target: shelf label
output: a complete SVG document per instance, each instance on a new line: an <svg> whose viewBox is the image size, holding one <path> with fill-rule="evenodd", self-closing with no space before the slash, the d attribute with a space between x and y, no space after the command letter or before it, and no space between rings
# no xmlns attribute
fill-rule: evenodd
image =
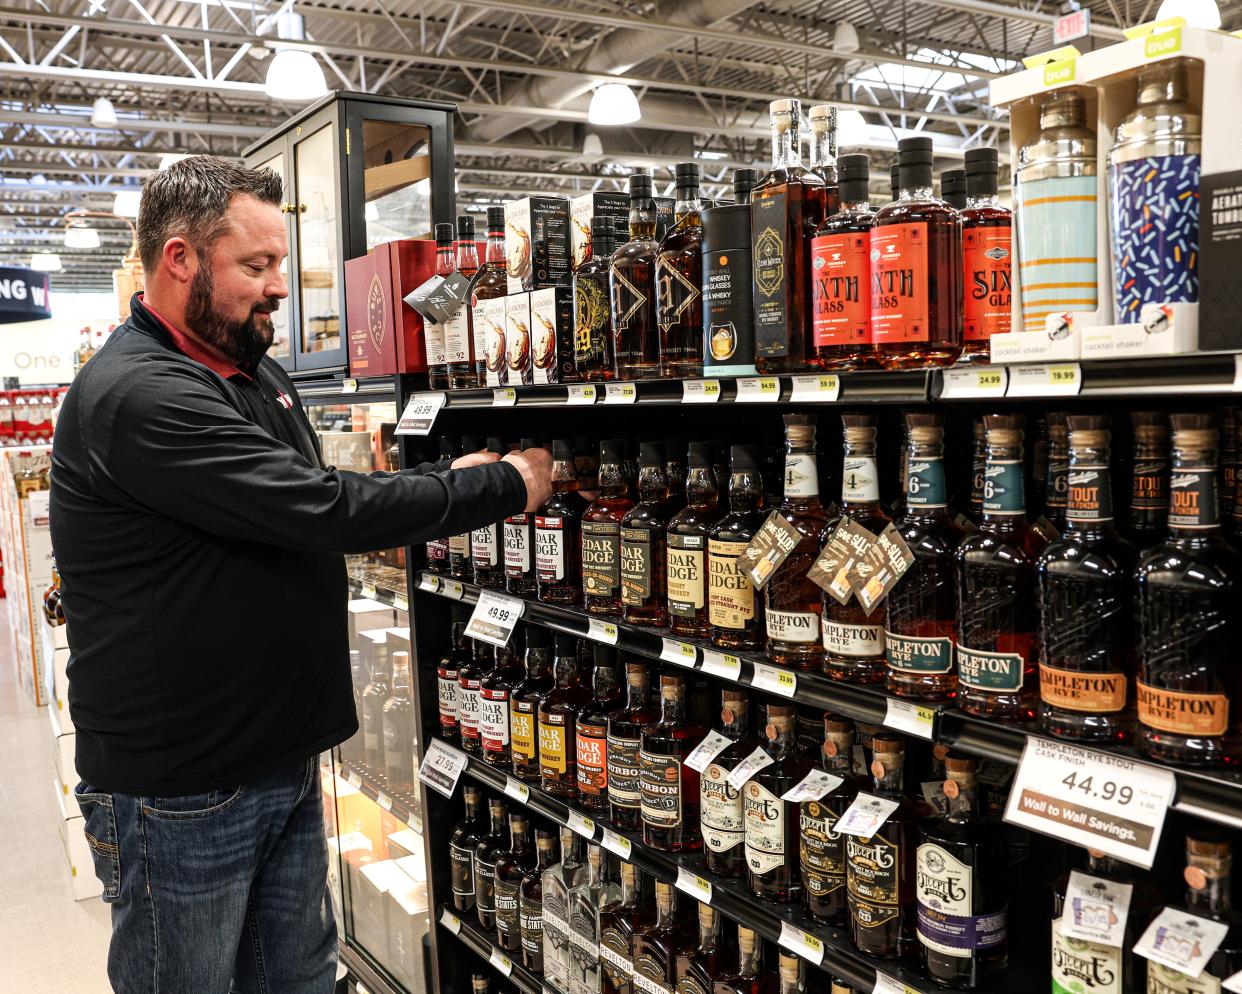
<svg viewBox="0 0 1242 994"><path fill-rule="evenodd" d="M1011 789L1004 820L1151 869L1167 811L1176 790L1175 774L1122 756L1029 736Z"/></svg>
<svg viewBox="0 0 1242 994"><path fill-rule="evenodd" d="M570 406L592 405L596 403L597 391L594 383L585 384L568 384L566 404Z"/></svg>
<svg viewBox="0 0 1242 994"><path fill-rule="evenodd" d="M1132 891L1132 885L1097 877L1075 870L1070 873L1060 924L1061 935L1118 948L1124 945L1127 918Z"/></svg>
<svg viewBox="0 0 1242 994"><path fill-rule="evenodd" d="M824 944L820 938L797 927L783 920L778 944L817 966L822 964L824 953Z"/></svg>
<svg viewBox="0 0 1242 994"><path fill-rule="evenodd" d="M694 668L697 658L697 651L694 645L665 637L661 637L662 646L659 658L663 661L690 668Z"/></svg>
<svg viewBox="0 0 1242 994"><path fill-rule="evenodd" d="M1004 398L1009 382L1009 372L1007 367L998 365L973 368L946 369L941 373L942 381L940 399Z"/></svg>
<svg viewBox="0 0 1242 994"><path fill-rule="evenodd" d="M694 873L683 866L679 866L675 885L679 889L705 904L710 904L713 893L713 887L711 883L701 876Z"/></svg>
<svg viewBox="0 0 1242 994"><path fill-rule="evenodd" d="M697 772L701 773L712 760L731 744L732 740L713 729L706 736L685 759L684 764Z"/></svg>
<svg viewBox="0 0 1242 994"><path fill-rule="evenodd" d="M393 605L394 609L400 612L408 612L409 606L407 597L403 594L394 594L393 599Z"/></svg>
<svg viewBox="0 0 1242 994"><path fill-rule="evenodd" d="M362 597L372 599L376 598L378 592L376 586L372 583L362 583L360 591Z"/></svg>
<svg viewBox="0 0 1242 994"><path fill-rule="evenodd" d="M511 387L493 388L492 407L511 407L516 405L517 399L517 392L515 388Z"/></svg>
<svg viewBox="0 0 1242 994"><path fill-rule="evenodd" d="M360 789L362 781L360 776L358 773L351 771L346 775L346 780L354 789Z"/></svg>
<svg viewBox="0 0 1242 994"><path fill-rule="evenodd" d="M454 794L457 783L468 762L466 754L446 744L438 739L433 739L428 746L419 769L419 779L447 798L451 798Z"/></svg>
<svg viewBox="0 0 1242 994"><path fill-rule="evenodd" d="M740 678L742 661L738 656L712 649L704 648L702 669L706 673L731 681L737 682Z"/></svg>
<svg viewBox="0 0 1242 994"><path fill-rule="evenodd" d="M350 394L357 393L359 388L358 380L355 378L345 378L342 382L342 394Z"/></svg>
<svg viewBox="0 0 1242 994"><path fill-rule="evenodd" d="M377 793L377 802L379 806L387 812L391 812L393 804L392 800L388 795L381 791Z"/></svg>
<svg viewBox="0 0 1242 994"><path fill-rule="evenodd" d="M774 403L780 400L780 384L778 376L768 377L748 377L736 379L736 403Z"/></svg>
<svg viewBox="0 0 1242 994"><path fill-rule="evenodd" d="M629 839L609 829L604 829L601 843L605 848L627 861L631 860L632 844Z"/></svg>
<svg viewBox="0 0 1242 994"><path fill-rule="evenodd" d="M860 837L872 837L897 808L900 802L860 791L855 800L838 821L836 831L840 834L854 835Z"/></svg>
<svg viewBox="0 0 1242 994"><path fill-rule="evenodd" d="M793 697L797 690L797 677L795 672L787 669L769 664L754 662L753 666L754 672L751 684L754 688L767 691L789 697Z"/></svg>
<svg viewBox="0 0 1242 994"><path fill-rule="evenodd" d="M886 712L883 724L894 729L929 740L934 740L935 717L937 713L934 708L890 697L887 701Z"/></svg>
<svg viewBox="0 0 1242 994"><path fill-rule="evenodd" d="M593 820L572 809L568 811L567 824L569 828L589 840L594 838L595 824Z"/></svg>
<svg viewBox="0 0 1242 994"><path fill-rule="evenodd" d="M735 790L740 791L745 784L756 774L764 768L774 762L773 758L760 747L756 747L754 751L737 765L728 775L727 782Z"/></svg>
<svg viewBox="0 0 1242 994"><path fill-rule="evenodd" d="M407 826L421 835L423 828L421 823L421 819L417 813L411 813L406 820Z"/></svg>
<svg viewBox="0 0 1242 994"><path fill-rule="evenodd" d="M434 593L439 592L441 583L440 578L434 574L426 572L421 572L419 580L419 590Z"/></svg>
<svg viewBox="0 0 1242 994"><path fill-rule="evenodd" d="M1221 982L1222 989L1238 994L1242 994L1242 971L1239 971Z"/></svg>
<svg viewBox="0 0 1242 994"><path fill-rule="evenodd" d="M450 599L461 600L464 594L464 588L461 582L453 579L440 578L440 593Z"/></svg>
<svg viewBox="0 0 1242 994"><path fill-rule="evenodd" d="M877 970L875 984L870 994L920 994L917 990L888 975Z"/></svg>
<svg viewBox="0 0 1242 994"><path fill-rule="evenodd" d="M529 800L530 790L529 786L511 777L506 777L504 789L504 793L518 801L519 803L526 804Z"/></svg>
<svg viewBox="0 0 1242 994"><path fill-rule="evenodd" d="M445 403L447 397L442 391L432 393L416 393L410 397L394 432L395 435L418 435L425 436L429 434L438 413Z"/></svg>
<svg viewBox="0 0 1242 994"><path fill-rule="evenodd" d="M637 399L637 385L633 383L605 383L604 404L634 404Z"/></svg>
<svg viewBox="0 0 1242 994"><path fill-rule="evenodd" d="M507 977L511 975L513 967L511 959L498 948L493 947L489 959L489 963Z"/></svg>
<svg viewBox="0 0 1242 994"><path fill-rule="evenodd" d="M1149 960L1193 977L1198 977L1229 931L1228 923L1206 919L1184 910L1164 908L1152 921L1133 948L1133 952Z"/></svg>
<svg viewBox="0 0 1242 994"><path fill-rule="evenodd" d="M482 590L465 631L466 636L478 639L493 645L503 647L507 645L518 620L522 616L525 606L523 601L487 590Z"/></svg>
<svg viewBox="0 0 1242 994"><path fill-rule="evenodd" d="M462 923L459 917L446 908L442 912L440 923L455 935L460 934Z"/></svg>
<svg viewBox="0 0 1242 994"><path fill-rule="evenodd" d="M682 404L695 404L714 403L719 400L721 393L721 385L719 380L715 379L691 380L683 381L683 387Z"/></svg>
<svg viewBox="0 0 1242 994"><path fill-rule="evenodd" d="M612 645L616 645L619 637L619 629L615 623L603 621L597 618L590 618L586 637L601 642Z"/></svg>
<svg viewBox="0 0 1242 994"><path fill-rule="evenodd" d="M790 401L794 403L816 402L827 403L837 402L840 394L840 381L837 375L794 375L792 379L792 390Z"/></svg>
<svg viewBox="0 0 1242 994"><path fill-rule="evenodd" d="M1018 365L1011 368L1008 387L1004 396L1011 397L1077 396L1082 388L1081 369L1079 363L1062 363L1058 364Z"/></svg>
<svg viewBox="0 0 1242 994"><path fill-rule="evenodd" d="M843 778L823 770L812 770L797 784L781 796L783 800L791 802L818 801L834 790L844 782Z"/></svg>

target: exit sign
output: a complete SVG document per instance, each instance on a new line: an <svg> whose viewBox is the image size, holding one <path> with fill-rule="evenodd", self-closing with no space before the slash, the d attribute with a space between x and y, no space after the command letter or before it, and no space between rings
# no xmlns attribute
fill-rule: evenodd
<svg viewBox="0 0 1242 994"><path fill-rule="evenodd" d="M1088 35L1090 31L1090 9L1080 9L1058 17L1054 24L1054 43L1060 45Z"/></svg>

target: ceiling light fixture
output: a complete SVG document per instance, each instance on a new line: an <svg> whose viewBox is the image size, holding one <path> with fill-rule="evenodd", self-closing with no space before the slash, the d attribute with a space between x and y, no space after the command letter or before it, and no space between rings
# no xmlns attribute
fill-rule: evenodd
<svg viewBox="0 0 1242 994"><path fill-rule="evenodd" d="M116 194L112 212L119 216L129 218L137 218L139 213L141 197L141 190L122 190Z"/></svg>
<svg viewBox="0 0 1242 994"><path fill-rule="evenodd" d="M605 83L595 90L590 103L588 113L588 122L595 125L614 126L631 124L641 120L641 110L632 89L625 83Z"/></svg>
<svg viewBox="0 0 1242 994"><path fill-rule="evenodd" d="M1163 20L1175 17L1182 17L1188 26L1209 30L1218 30L1222 22L1219 8L1215 0L1163 0L1156 15L1156 20Z"/></svg>
<svg viewBox="0 0 1242 994"><path fill-rule="evenodd" d="M860 50L860 40L856 29L851 22L842 20L837 24L834 35L833 50L843 53L854 53Z"/></svg>
<svg viewBox="0 0 1242 994"><path fill-rule="evenodd" d="M837 139L839 147L852 147L865 144L869 135L867 123L861 112L850 109L838 111L837 126Z"/></svg>
<svg viewBox="0 0 1242 994"><path fill-rule="evenodd" d="M60 272L63 268L59 254L55 253L45 253L41 252L33 254L31 262L31 269L39 272Z"/></svg>
<svg viewBox="0 0 1242 994"><path fill-rule="evenodd" d="M104 129L116 128L119 123L114 105L108 98L100 97L93 102L90 120L93 127Z"/></svg>
<svg viewBox="0 0 1242 994"><path fill-rule="evenodd" d="M317 99L328 94L324 72L312 53L299 49L283 48L276 42L276 53L268 65L265 81L265 89L268 96L276 100L295 102L304 102ZM291 10L285 10L276 19L278 39L292 41L305 41L304 17Z"/></svg>
<svg viewBox="0 0 1242 994"><path fill-rule="evenodd" d="M599 158L603 153L603 146L601 138L596 133L588 133L584 138L582 148L582 154L584 158L591 160Z"/></svg>
<svg viewBox="0 0 1242 994"><path fill-rule="evenodd" d="M84 249L95 249L100 247L100 240L98 231L94 228L81 224L73 224L65 230L64 243L67 248Z"/></svg>

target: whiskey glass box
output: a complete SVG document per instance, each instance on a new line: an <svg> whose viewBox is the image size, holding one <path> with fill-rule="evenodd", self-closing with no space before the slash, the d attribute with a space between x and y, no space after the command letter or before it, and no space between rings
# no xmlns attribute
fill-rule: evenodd
<svg viewBox="0 0 1242 994"><path fill-rule="evenodd" d="M435 243L426 239L406 239L379 244L367 255L345 261L347 343L350 374L355 377L367 377L407 372L423 372L427 370L423 318L403 300L405 295L432 277L435 271Z"/></svg>
<svg viewBox="0 0 1242 994"><path fill-rule="evenodd" d="M592 193L574 198L570 203L571 226L570 230L571 244L571 271L575 270L592 256L591 221L596 216L627 220L629 212L629 198L627 193L611 192L607 193Z"/></svg>
<svg viewBox="0 0 1242 994"><path fill-rule="evenodd" d="M532 383L532 362L530 294L526 292L517 292L504 298L505 304L506 373L508 378L508 385L514 386Z"/></svg>
<svg viewBox="0 0 1242 994"><path fill-rule="evenodd" d="M566 382L576 379L573 340L574 319L572 289L557 287L533 291L530 295L530 322L532 346L533 383L540 384Z"/></svg>
<svg viewBox="0 0 1242 994"><path fill-rule="evenodd" d="M481 343L486 366L486 382L488 386L506 386L509 380L507 368L507 297L496 297L475 302L472 311L476 340Z"/></svg>
<svg viewBox="0 0 1242 994"><path fill-rule="evenodd" d="M508 290L510 294L555 286L569 286L571 273L569 201L563 197L530 197L508 203L505 207L505 251L507 266Z"/></svg>

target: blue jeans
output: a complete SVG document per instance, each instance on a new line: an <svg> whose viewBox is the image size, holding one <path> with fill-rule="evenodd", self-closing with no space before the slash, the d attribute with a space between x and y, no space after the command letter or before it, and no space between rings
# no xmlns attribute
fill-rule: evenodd
<svg viewBox="0 0 1242 994"><path fill-rule="evenodd" d="M111 906L113 931L108 959L108 977L116 994L331 994L336 979L337 937L327 886L328 861L317 758L236 789L179 797L143 797L98 791L84 783L74 789L105 900Z"/></svg>

